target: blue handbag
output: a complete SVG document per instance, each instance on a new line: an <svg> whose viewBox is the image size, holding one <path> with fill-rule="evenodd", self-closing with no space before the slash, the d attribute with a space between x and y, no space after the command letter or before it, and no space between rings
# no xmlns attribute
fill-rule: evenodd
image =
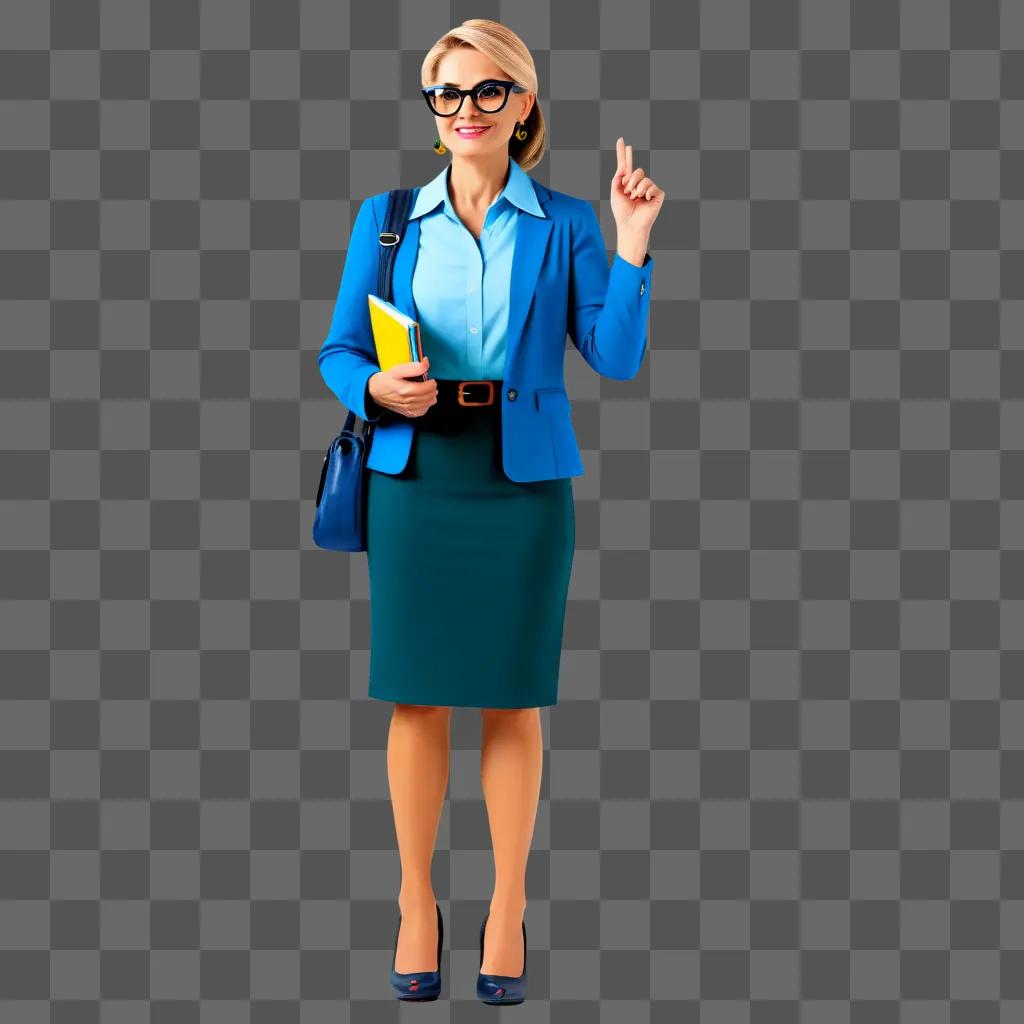
<svg viewBox="0 0 1024 1024"><path fill-rule="evenodd" d="M350 409L341 430L328 447L322 465L312 530L314 543L319 547L331 550L353 552L366 551L366 463L372 443L375 424L364 420L361 434L354 431L356 414ZM377 294L388 301L393 301L392 281L395 256L408 221L414 195L419 189L390 190L384 228L379 234L380 248ZM385 408L380 419L390 414Z"/></svg>

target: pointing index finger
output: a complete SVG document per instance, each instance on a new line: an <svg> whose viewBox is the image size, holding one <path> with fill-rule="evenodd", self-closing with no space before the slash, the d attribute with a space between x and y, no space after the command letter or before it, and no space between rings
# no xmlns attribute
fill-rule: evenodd
<svg viewBox="0 0 1024 1024"><path fill-rule="evenodd" d="M617 173L621 174L625 168L625 145L623 137L619 136L616 143L617 161Z"/></svg>

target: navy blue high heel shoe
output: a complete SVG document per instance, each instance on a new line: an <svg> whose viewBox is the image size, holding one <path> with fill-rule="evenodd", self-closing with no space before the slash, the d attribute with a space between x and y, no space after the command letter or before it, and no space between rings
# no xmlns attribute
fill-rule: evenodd
<svg viewBox="0 0 1024 1024"><path fill-rule="evenodd" d="M443 918L439 905L435 904L437 915L438 934L437 955L437 970L402 973L395 970L398 940L401 924L401 912L395 939L395 947L390 975L390 981L397 999L424 1001L437 999L441 991L441 959L443 936Z"/></svg>
<svg viewBox="0 0 1024 1024"><path fill-rule="evenodd" d="M478 973L476 992L478 998L486 1004L519 1004L525 1000L527 980L526 961L527 950L525 921L523 921L523 973L518 976L496 974ZM483 961L485 928L489 916L489 910L481 926L480 933L480 967Z"/></svg>

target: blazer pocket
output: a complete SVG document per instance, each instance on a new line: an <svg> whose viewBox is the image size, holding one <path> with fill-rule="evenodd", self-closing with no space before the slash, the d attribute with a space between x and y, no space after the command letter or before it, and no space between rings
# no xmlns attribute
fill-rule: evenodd
<svg viewBox="0 0 1024 1024"><path fill-rule="evenodd" d="M548 387L535 389L535 397L536 405L539 410L556 410L561 407L568 410L570 405L567 393L564 387Z"/></svg>

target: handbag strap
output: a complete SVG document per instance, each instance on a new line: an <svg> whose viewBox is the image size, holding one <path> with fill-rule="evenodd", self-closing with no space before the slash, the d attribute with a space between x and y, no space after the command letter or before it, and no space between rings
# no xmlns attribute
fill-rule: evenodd
<svg viewBox="0 0 1024 1024"><path fill-rule="evenodd" d="M387 211L383 230L379 233L380 251L378 271L377 294L386 301L393 302L393 271L399 245L405 232L414 200L419 188L413 189L394 189L389 192Z"/></svg>
<svg viewBox="0 0 1024 1024"><path fill-rule="evenodd" d="M399 245L405 232L413 203L420 187L411 189L395 189L389 191L384 228L379 234L379 251L377 295L387 301L393 302L393 271ZM361 433L371 439L376 424L364 420ZM343 429L350 432L354 424L354 413L350 411ZM389 415L386 409L384 415Z"/></svg>
<svg viewBox="0 0 1024 1024"><path fill-rule="evenodd" d="M379 255L377 289L377 295L389 302L393 302L393 270L399 244L405 231L414 199L419 189L397 189L389 191L384 230L379 233ZM364 441L360 457L360 470L358 481L349 485L349 497L353 493L362 496L360 500L365 500L365 483L368 457L375 430L375 424L363 419L361 435ZM356 417L355 409L349 409L341 432L334 440L324 458L317 498L317 506L321 503L328 471L328 462L332 452L347 451L339 446L344 435L352 435ZM339 498L329 496L329 504L337 509ZM384 416L390 411L384 410ZM360 550L365 550L365 545Z"/></svg>

